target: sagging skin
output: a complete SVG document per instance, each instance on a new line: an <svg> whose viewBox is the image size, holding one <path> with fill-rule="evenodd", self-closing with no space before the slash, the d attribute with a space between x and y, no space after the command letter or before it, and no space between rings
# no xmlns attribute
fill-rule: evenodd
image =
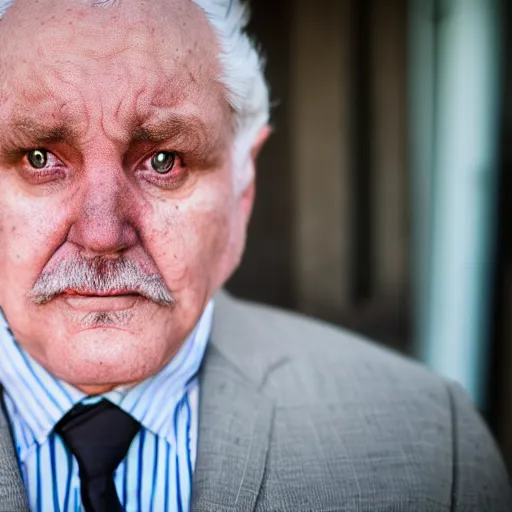
<svg viewBox="0 0 512 512"><path fill-rule="evenodd" d="M17 0L0 23L0 305L18 341L30 355L57 377L91 394L104 392L120 384L134 384L154 374L170 360L192 330L209 299L235 269L241 257L254 194L254 182L239 194L233 188L233 115L219 82L218 42L202 11L189 0L126 0L106 9L75 1ZM123 265L141 274L171 300L158 302L134 286L113 288L111 279L105 289L93 284ZM34 301L33 291L49 277L66 286L58 294ZM85 285L69 284L67 279L74 264L84 266L95 277ZM252 165L269 131L265 127L254 142Z"/></svg>

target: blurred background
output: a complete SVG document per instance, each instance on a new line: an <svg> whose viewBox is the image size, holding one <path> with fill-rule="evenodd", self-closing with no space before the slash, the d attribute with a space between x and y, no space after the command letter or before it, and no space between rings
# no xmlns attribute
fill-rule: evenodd
<svg viewBox="0 0 512 512"><path fill-rule="evenodd" d="M258 193L244 262L227 286L235 295L303 312L351 329L420 360L440 373L461 383L483 413L512 470L512 78L511 1L500 0L254 0L250 28L267 58L267 76L272 90L274 134L260 158L257 179Z"/></svg>

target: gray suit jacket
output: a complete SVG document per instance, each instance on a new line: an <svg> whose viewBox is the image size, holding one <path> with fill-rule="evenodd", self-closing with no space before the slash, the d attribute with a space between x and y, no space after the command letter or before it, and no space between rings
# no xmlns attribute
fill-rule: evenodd
<svg viewBox="0 0 512 512"><path fill-rule="evenodd" d="M512 499L506 472L492 438L459 386L442 380L419 365L341 330L291 314L234 300L222 292L217 298L212 337L202 368L198 452L193 484L192 511L197 512L229 511L346 512L414 511L501 512L512 511ZM0 416L0 511L27 511L25 494L5 416Z"/></svg>

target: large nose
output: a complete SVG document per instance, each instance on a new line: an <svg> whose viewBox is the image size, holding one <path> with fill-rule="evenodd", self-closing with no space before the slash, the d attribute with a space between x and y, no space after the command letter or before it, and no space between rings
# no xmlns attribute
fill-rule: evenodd
<svg viewBox="0 0 512 512"><path fill-rule="evenodd" d="M75 218L68 235L68 240L79 246L84 257L90 258L98 256L118 255L138 243L137 231L133 221L133 213L134 209L133 196L127 178L121 169L110 167L97 167L85 171L78 195L78 201Z"/></svg>

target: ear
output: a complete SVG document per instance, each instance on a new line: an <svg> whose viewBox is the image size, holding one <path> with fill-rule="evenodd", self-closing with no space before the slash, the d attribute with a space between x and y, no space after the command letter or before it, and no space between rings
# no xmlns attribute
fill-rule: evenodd
<svg viewBox="0 0 512 512"><path fill-rule="evenodd" d="M269 125L265 125L259 132L251 149L251 164L254 170L253 174L254 176L255 172L258 157L262 148L269 137L272 131ZM255 177L248 184L242 192L240 198L242 207L246 221L246 223L248 222L253 208L255 192Z"/></svg>
<svg viewBox="0 0 512 512"><path fill-rule="evenodd" d="M271 133L271 128L269 125L265 125L259 132L253 145L251 149L251 155L253 166L256 167L256 162L260 152L265 143L269 137Z"/></svg>

